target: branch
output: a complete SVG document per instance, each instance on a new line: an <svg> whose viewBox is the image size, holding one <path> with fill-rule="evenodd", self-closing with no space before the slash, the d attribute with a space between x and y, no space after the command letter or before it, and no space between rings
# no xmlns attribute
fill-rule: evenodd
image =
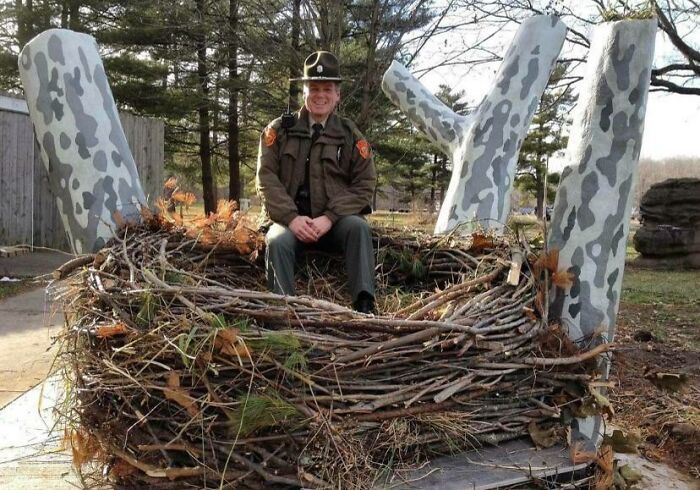
<svg viewBox="0 0 700 490"><path fill-rule="evenodd" d="M670 92L681 94L690 95L700 95L700 87L687 87L679 85L667 80L662 79L657 77L652 73L651 84L652 86L663 87Z"/></svg>

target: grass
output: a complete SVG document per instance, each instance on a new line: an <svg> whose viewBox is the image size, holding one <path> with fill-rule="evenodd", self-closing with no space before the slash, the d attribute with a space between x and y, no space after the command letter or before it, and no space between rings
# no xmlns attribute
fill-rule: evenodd
<svg viewBox="0 0 700 490"><path fill-rule="evenodd" d="M0 301L8 298L39 287L37 283L27 279L19 281L13 282L0 282Z"/></svg>
<svg viewBox="0 0 700 490"><path fill-rule="evenodd" d="M624 274L622 290L622 301L639 305L664 305L691 306L700 304L700 288L696 287L700 284L700 271L673 271L640 269L628 266Z"/></svg>

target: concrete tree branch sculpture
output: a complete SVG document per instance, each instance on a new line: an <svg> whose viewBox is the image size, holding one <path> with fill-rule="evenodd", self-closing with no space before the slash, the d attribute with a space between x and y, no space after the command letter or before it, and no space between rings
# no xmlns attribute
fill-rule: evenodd
<svg viewBox="0 0 700 490"><path fill-rule="evenodd" d="M456 114L433 95L399 63L394 62L384 75L382 87L387 96L452 160L452 177L435 228L435 233L445 233L460 225L465 225L465 231L472 230L476 224L501 232L506 221L515 174L518 153L564 41L567 29L564 23L554 16L535 16L525 21L518 30L504 58L492 88L472 115L464 116Z"/></svg>
<svg viewBox="0 0 700 490"><path fill-rule="evenodd" d="M91 36L63 29L50 29L36 36L23 48L19 58L19 70L29 110L41 152L73 251L78 254L99 250L112 236L116 225L114 220L117 210L127 219L138 219L140 207L147 202L132 154L128 146L95 40Z"/></svg>

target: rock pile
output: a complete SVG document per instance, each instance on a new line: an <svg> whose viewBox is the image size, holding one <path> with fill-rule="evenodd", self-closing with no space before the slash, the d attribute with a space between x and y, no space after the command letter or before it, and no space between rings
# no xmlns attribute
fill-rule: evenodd
<svg viewBox="0 0 700 490"><path fill-rule="evenodd" d="M639 261L645 265L676 266L700 268L700 178L681 178L679 179L668 179L651 187L642 197L640 208L642 226L634 235L634 247L642 255Z"/></svg>

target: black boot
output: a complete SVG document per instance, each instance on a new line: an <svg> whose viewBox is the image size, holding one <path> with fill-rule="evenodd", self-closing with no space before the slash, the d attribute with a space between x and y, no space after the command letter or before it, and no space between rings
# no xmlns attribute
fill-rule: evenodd
<svg viewBox="0 0 700 490"><path fill-rule="evenodd" d="M374 297L369 293L365 291L361 291L353 304L353 309L361 313L370 314L376 314Z"/></svg>

